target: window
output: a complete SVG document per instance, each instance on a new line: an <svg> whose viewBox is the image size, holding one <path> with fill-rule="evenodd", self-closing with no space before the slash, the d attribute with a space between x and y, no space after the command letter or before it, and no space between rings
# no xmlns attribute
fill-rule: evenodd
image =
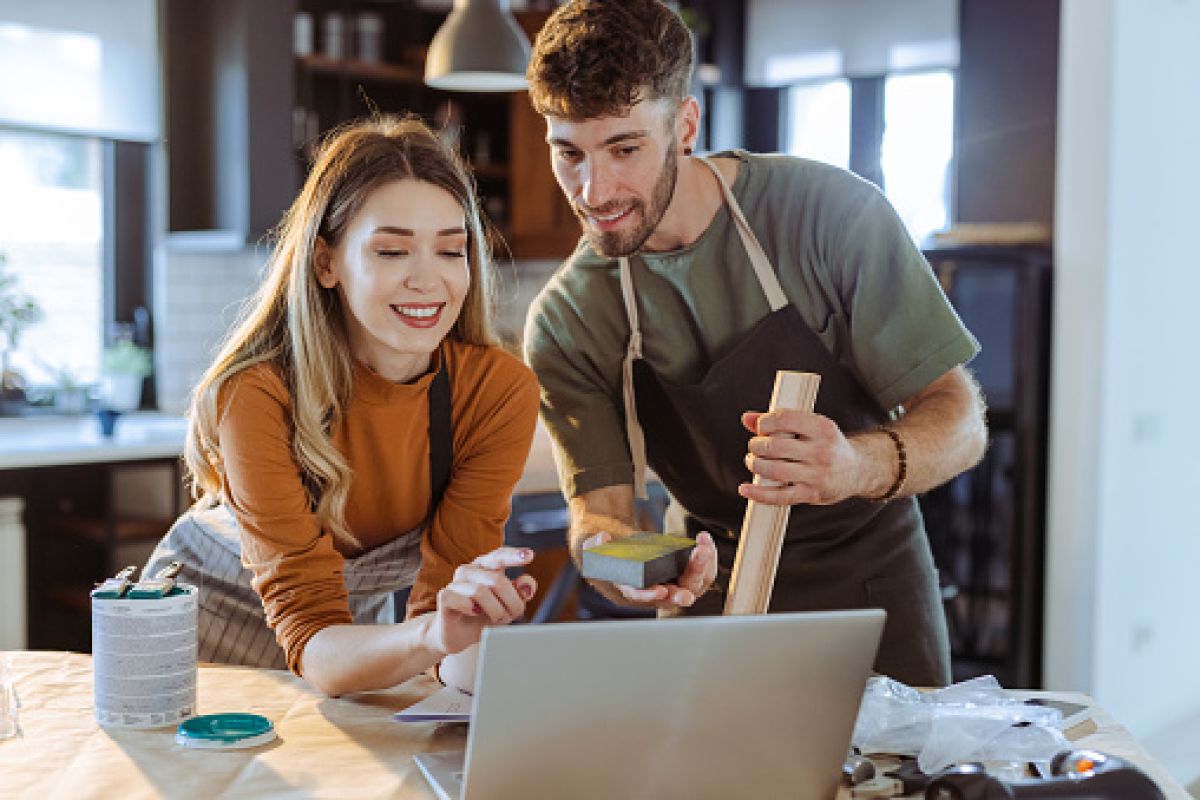
<svg viewBox="0 0 1200 800"><path fill-rule="evenodd" d="M102 191L100 144L98 139L0 128L0 241L0 252L6 257L5 272L17 278L16 290L35 299L45 317L20 334L9 365L23 376L28 385L53 383L66 376L89 383L97 378L102 338Z"/></svg>
<svg viewBox="0 0 1200 800"><path fill-rule="evenodd" d="M847 80L840 79L821 83L794 86L789 89L787 101L788 114L787 125L787 153L828 163L847 169L850 163L851 87Z"/></svg>
<svg viewBox="0 0 1200 800"><path fill-rule="evenodd" d="M940 70L935 72L894 75L886 77L884 93L884 122L881 157L885 193L896 209L915 240L919 243L932 232L945 228L949 222L949 172L953 149L954 81L951 71Z"/></svg>
<svg viewBox="0 0 1200 800"><path fill-rule="evenodd" d="M919 242L950 223L949 173L953 152L954 72L945 69L797 85L788 89L786 138L788 154L816 159L858 172L861 176L878 183L899 214L914 240Z"/></svg>

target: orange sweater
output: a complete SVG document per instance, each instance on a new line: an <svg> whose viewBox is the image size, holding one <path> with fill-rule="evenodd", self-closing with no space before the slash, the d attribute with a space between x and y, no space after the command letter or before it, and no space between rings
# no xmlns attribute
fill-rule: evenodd
<svg viewBox="0 0 1200 800"><path fill-rule="evenodd" d="M423 524L431 506L427 399L433 371L410 384L393 384L360 364L355 367L353 391L346 414L333 432L334 445L348 459L353 475L346 510L347 525L363 546L361 551L335 543L311 511L298 466L292 455L288 392L275 366L257 365L230 379L220 392L218 433L224 473L224 496L241 525L243 557L290 668L299 674L304 646L316 632L330 625L352 622L342 570L345 558L384 544ZM456 567L501 545L512 489L522 473L534 430L538 406L538 386L530 369L503 350L447 340L440 353L450 369L453 440L451 476L441 505L421 541L422 563L409 601L409 616L434 610L437 592L449 582Z"/></svg>

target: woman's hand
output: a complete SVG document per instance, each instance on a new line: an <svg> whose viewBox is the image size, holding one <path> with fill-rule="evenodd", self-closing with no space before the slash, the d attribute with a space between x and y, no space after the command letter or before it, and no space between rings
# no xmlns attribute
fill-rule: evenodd
<svg viewBox="0 0 1200 800"><path fill-rule="evenodd" d="M507 567L525 567L533 560L533 551L523 548L501 547L457 568L450 584L439 591L432 624L429 629L429 645L439 652L447 655L457 653L478 642L485 626L508 624L522 616L527 602L536 592L536 579L524 574L512 581L504 574Z"/></svg>
<svg viewBox="0 0 1200 800"><path fill-rule="evenodd" d="M674 583L655 585L642 589L620 584L612 584L630 606L649 607L671 611L684 607L689 607L710 588L716 578L718 561L715 544L710 534L702 531L696 537L696 546L692 552L685 570ZM586 550L611 541L614 537L609 532L601 532L585 540L582 546Z"/></svg>

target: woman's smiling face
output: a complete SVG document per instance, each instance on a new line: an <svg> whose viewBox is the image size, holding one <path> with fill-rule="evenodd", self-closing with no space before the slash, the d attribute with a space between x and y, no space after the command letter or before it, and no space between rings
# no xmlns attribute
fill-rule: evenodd
<svg viewBox="0 0 1200 800"><path fill-rule="evenodd" d="M452 194L436 185L411 178L388 182L373 190L347 225L336 247L318 246L316 272L322 287L338 290L346 316L352 356L390 381L409 382L428 371L430 357L457 320L471 281L467 253L468 240L463 208Z"/></svg>

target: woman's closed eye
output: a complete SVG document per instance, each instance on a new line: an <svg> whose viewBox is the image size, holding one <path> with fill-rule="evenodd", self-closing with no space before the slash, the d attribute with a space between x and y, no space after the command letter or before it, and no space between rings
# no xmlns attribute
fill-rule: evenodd
<svg viewBox="0 0 1200 800"><path fill-rule="evenodd" d="M456 232L450 235L440 237L436 244L437 250L437 254L442 257L450 259L461 259L465 256L467 248L467 237L460 232Z"/></svg>
<svg viewBox="0 0 1200 800"><path fill-rule="evenodd" d="M400 257L408 255L409 251L405 249L393 248L381 248L376 250L376 255L383 257Z"/></svg>

